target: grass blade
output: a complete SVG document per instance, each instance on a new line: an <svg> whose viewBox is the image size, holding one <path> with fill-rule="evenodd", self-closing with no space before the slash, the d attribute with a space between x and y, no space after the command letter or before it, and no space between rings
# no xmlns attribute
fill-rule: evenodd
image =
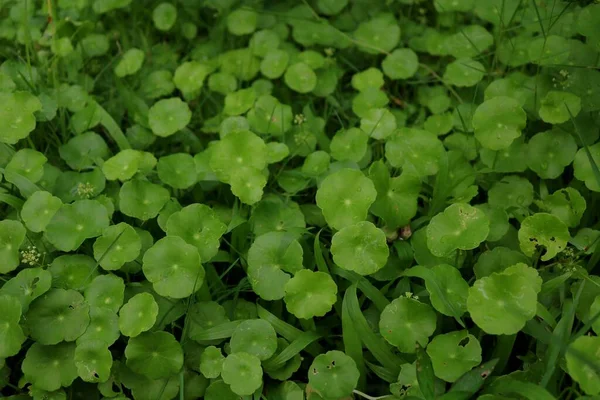
<svg viewBox="0 0 600 400"><path fill-rule="evenodd" d="M191 333L189 337L196 341L208 341L221 339L225 339L231 337L233 333L236 329L238 325L243 321L238 320L226 322L217 326L197 332L192 335Z"/></svg>
<svg viewBox="0 0 600 400"><path fill-rule="evenodd" d="M347 304L348 312L358 334L364 344L370 351L376 360L380 362L385 367L391 370L397 375L399 372L399 366L405 362L396 355L390 345L385 342L379 336L375 335L361 311L358 300L357 295L356 285L354 284L347 289L344 296L344 300Z"/></svg>
<svg viewBox="0 0 600 400"><path fill-rule="evenodd" d="M264 362L264 367L271 370L275 370L283 366L285 363L312 343L320 338L321 336L314 332L304 332L299 335L297 339L292 342L284 349L281 352L271 359Z"/></svg>
<svg viewBox="0 0 600 400"><path fill-rule="evenodd" d="M436 398L435 391L435 377L430 357L420 345L417 345L417 353L416 368L417 380L421 391L426 400L433 400Z"/></svg>

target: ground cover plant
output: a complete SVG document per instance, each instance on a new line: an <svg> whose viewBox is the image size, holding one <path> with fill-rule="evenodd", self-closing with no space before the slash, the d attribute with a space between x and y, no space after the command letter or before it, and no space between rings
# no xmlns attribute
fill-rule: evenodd
<svg viewBox="0 0 600 400"><path fill-rule="evenodd" d="M532 0L322 0L259 1L211 0L0 0L0 397L11 399L215 400L482 399L600 399L600 220L600 4L588 1Z"/></svg>

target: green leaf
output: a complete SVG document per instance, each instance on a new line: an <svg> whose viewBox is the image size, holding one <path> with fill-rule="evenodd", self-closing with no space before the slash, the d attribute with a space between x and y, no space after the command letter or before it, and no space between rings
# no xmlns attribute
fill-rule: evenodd
<svg viewBox="0 0 600 400"><path fill-rule="evenodd" d="M523 264L515 264L520 267L512 270L508 269L499 273L493 273L489 276L476 280L474 285L469 290L469 296L467 300L467 308L474 322L487 333L496 335L503 334L508 335L517 333L524 327L526 322L536 316L537 302L537 295L541 289L541 280L538 276L537 271Z"/></svg>
<svg viewBox="0 0 600 400"><path fill-rule="evenodd" d="M498 96L486 101L477 108L473 116L473 127L475 131L475 136L483 147L493 150L499 150L508 148L513 141L521 135L521 131L525 128L527 118L525 112L517 101L511 98L503 96Z"/></svg>
<svg viewBox="0 0 600 400"><path fill-rule="evenodd" d="M157 332L146 332L130 339L125 349L125 354L127 366L133 371L152 379L166 378L178 372L183 365L183 352L181 346L176 340L174 336L167 332L161 331Z"/></svg>
<svg viewBox="0 0 600 400"><path fill-rule="evenodd" d="M25 379L33 384L37 388L48 391L54 391L64 387L69 387L78 376L78 372L74 360L75 349L76 347L74 343L64 343L48 346L38 343L34 343L28 350L22 365L22 369Z"/></svg>
<svg viewBox="0 0 600 400"><path fill-rule="evenodd" d="M277 342L276 333L274 329L268 322L261 319L252 319L241 322L234 331L230 341L231 353L245 353L250 354L256 357L261 361L270 358L275 352L277 348Z"/></svg>
<svg viewBox="0 0 600 400"><path fill-rule="evenodd" d="M142 245L140 237L133 227L125 223L121 223L104 228L101 236L97 238L93 245L94 257L102 268L106 270L118 270L126 263L135 260L140 253Z"/></svg>
<svg viewBox="0 0 600 400"><path fill-rule="evenodd" d="M311 92L317 86L317 77L314 71L306 64L302 62L299 62L288 67L284 75L284 83L291 89L302 94Z"/></svg>
<svg viewBox="0 0 600 400"><path fill-rule="evenodd" d="M386 56L382 62L381 66L385 75L394 80L407 79L413 76L418 71L418 58L416 54L413 50L407 48L403 49L396 49Z"/></svg>
<svg viewBox="0 0 600 400"><path fill-rule="evenodd" d="M560 176L563 172L565 167L571 164L575 158L577 150L577 145L573 136L566 132L554 128L553 130L542 132L535 135L531 138L528 144L528 149L527 164L530 169L537 173L540 178L547 179L554 179Z"/></svg>
<svg viewBox="0 0 600 400"><path fill-rule="evenodd" d="M187 104L178 98L161 99L153 105L149 110L148 117L149 126L155 135L162 137L168 137L185 128L190 122L192 114Z"/></svg>
<svg viewBox="0 0 600 400"><path fill-rule="evenodd" d="M103 230L108 227L109 223L107 210L101 203L95 200L80 200L70 204L64 204L54 215L46 227L45 232L45 237L58 249L64 251L75 251L87 239L100 236Z"/></svg>
<svg viewBox="0 0 600 400"><path fill-rule="evenodd" d="M43 191L37 191L30 196L25 202L21 211L21 217L27 228L33 232L40 232L44 231L56 213L62 206L62 202L58 197L52 196L49 192Z"/></svg>
<svg viewBox="0 0 600 400"><path fill-rule="evenodd" d="M4 129L0 135L0 141L4 143L15 144L20 140L25 138L36 128L36 120L34 113L42 109L42 104L38 98L27 92L20 91L9 93L0 93L0 121L3 122Z"/></svg>
<svg viewBox="0 0 600 400"><path fill-rule="evenodd" d="M489 233L489 220L483 211L464 203L456 203L446 208L443 212L433 217L427 228L427 245L432 254L439 257L446 256L457 249L464 250L468 250L476 248L482 242L486 239Z"/></svg>
<svg viewBox="0 0 600 400"><path fill-rule="evenodd" d="M262 377L263 373L260 361L257 357L251 354L241 352L228 355L224 361L221 374L224 382L230 385L231 390L236 394L241 396L250 395L256 391L262 384Z"/></svg>
<svg viewBox="0 0 600 400"><path fill-rule="evenodd" d="M392 166L403 169L406 172L412 172L420 177L435 175L439 169L439 160L442 156L444 150L441 142L436 135L427 131L411 128L401 128L391 139L386 142L385 149L385 154L386 158Z"/></svg>
<svg viewBox="0 0 600 400"><path fill-rule="evenodd" d="M557 124L564 123L577 116L581 110L581 99L576 95L568 92L554 91L549 91L541 101L540 105L539 114L543 121L548 123Z"/></svg>
<svg viewBox="0 0 600 400"><path fill-rule="evenodd" d="M120 78L127 76L132 75L138 72L142 66L145 58L145 54L141 49L133 48L126 51L119 62L115 67L114 71L116 76Z"/></svg>
<svg viewBox="0 0 600 400"><path fill-rule="evenodd" d="M285 285L285 295L284 299L287 310L298 318L310 319L316 316L321 317L331 310L337 299L337 286L329 274L322 272L315 272L304 269L297 272Z"/></svg>
<svg viewBox="0 0 600 400"><path fill-rule="evenodd" d="M0 306L3 311L0 317L0 326L3 326L0 330L0 358L4 359L16 355L20 350L26 338L20 325L19 324L21 317L21 305L18 300L11 296L5 294L0 296Z"/></svg>
<svg viewBox="0 0 600 400"><path fill-rule="evenodd" d="M459 59L447 65L443 78L448 84L459 87L467 87L474 86L483 79L486 72L484 66L476 60L468 59Z"/></svg>
<svg viewBox="0 0 600 400"><path fill-rule="evenodd" d="M327 222L333 229L341 229L366 219L368 209L375 200L377 194L372 181L366 177L359 171L347 168L343 168L327 176L321 183L316 195L316 203L320 207Z"/></svg>
<svg viewBox="0 0 600 400"><path fill-rule="evenodd" d="M145 276L152 284L155 291L160 295L177 299L187 297L198 291L202 287L205 275L205 271L202 265L200 256L196 247L189 244L179 237L173 236L168 236L159 240L149 249L145 253L143 259L143 271Z"/></svg>
<svg viewBox="0 0 600 400"><path fill-rule="evenodd" d="M431 358L435 375L440 378L448 382L455 382L463 375L481 363L481 359L482 350L478 340L466 330L437 335L427 347L427 353Z"/></svg>
<svg viewBox="0 0 600 400"><path fill-rule="evenodd" d="M342 268L359 273L361 275L369 275L374 273L381 269L386 264L389 254L385 233L370 222L364 221L346 227L335 233L332 239L331 252L335 263Z"/></svg>
<svg viewBox="0 0 600 400"><path fill-rule="evenodd" d="M524 219L518 232L520 247L524 254L530 257L534 255L536 251L542 250L541 245L545 251L541 257L542 261L547 261L555 257L559 252L563 250L570 239L570 235L567 226L557 217L551 214L545 213L537 213Z"/></svg>
<svg viewBox="0 0 600 400"><path fill-rule="evenodd" d="M0 223L0 256L3 261L0 265L0 273L6 274L16 269L21 264L20 254L19 250L26 237L26 230L19 221L7 220L2 220Z"/></svg>
<svg viewBox="0 0 600 400"><path fill-rule="evenodd" d="M399 297L391 302L382 312L379 323L379 330L384 339L404 353L415 353L417 343L422 346L426 346L429 338L435 330L436 326L436 318L435 313L430 306L415 299L404 297Z"/></svg>
<svg viewBox="0 0 600 400"><path fill-rule="evenodd" d="M135 337L148 330L153 327L156 321L159 310L158 305L152 295L147 293L139 293L132 297L119 311L119 329L124 336Z"/></svg>
<svg viewBox="0 0 600 400"><path fill-rule="evenodd" d="M207 378L212 379L217 378L221 375L223 363L225 358L222 354L220 349L214 346L208 346L202 353L200 357L200 364L199 368L202 374Z"/></svg>
<svg viewBox="0 0 600 400"><path fill-rule="evenodd" d="M253 289L260 297L266 300L275 300L283 298L285 294L285 285L289 281L290 277L288 273L296 273L302 269L303 251L302 247L293 234L281 232L271 232L260 236L254 241L249 250L247 259L248 265L248 276Z"/></svg>
<svg viewBox="0 0 600 400"><path fill-rule="evenodd" d="M52 289L31 303L28 311L25 316L30 336L39 343L45 345L53 345L63 341L74 341L84 333L90 321L89 312L89 305L81 294L73 290L56 289Z"/></svg>
<svg viewBox="0 0 600 400"><path fill-rule="evenodd" d="M98 382L104 382L109 379L113 360L107 345L102 341L87 341L77 344L74 355L74 360L79 376L83 381L95 383Z"/></svg>
<svg viewBox="0 0 600 400"><path fill-rule="evenodd" d="M152 15L153 21L156 28L162 31L167 31L171 29L175 23L177 19L177 9L170 3L164 2L157 5L154 9Z"/></svg>
<svg viewBox="0 0 600 400"><path fill-rule="evenodd" d="M357 385L359 377L359 372L353 359L340 351L334 350L316 356L308 370L308 381L311 387L326 398L340 398L350 396Z"/></svg>

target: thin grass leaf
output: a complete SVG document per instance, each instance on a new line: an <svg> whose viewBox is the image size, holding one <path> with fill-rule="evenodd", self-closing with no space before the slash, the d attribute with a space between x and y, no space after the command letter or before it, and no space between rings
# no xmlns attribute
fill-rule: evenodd
<svg viewBox="0 0 600 400"><path fill-rule="evenodd" d="M234 321L230 321L211 328L200 331L190 335L190 338L197 341L207 341L230 338L238 326L242 321L240 320L236 320Z"/></svg>
<svg viewBox="0 0 600 400"><path fill-rule="evenodd" d="M383 311L384 308L390 303L388 299L373 285L364 277L357 274L352 271L348 271L335 266L332 267L332 272L353 283L357 284L357 286L375 305L379 311Z"/></svg>
<svg viewBox="0 0 600 400"><path fill-rule="evenodd" d="M421 266L415 266L403 272L404 276L421 278L421 279L425 280L435 293L442 301L447 308L451 311L452 315L460 326L465 327L465 325L461 318L461 314L456 308L448 299L444 290L440 286L436 276L431 270L425 267Z"/></svg>
<svg viewBox="0 0 600 400"><path fill-rule="evenodd" d="M399 370L399 366L405 362L399 356L395 355L393 349L380 337L375 335L361 311L357 297L356 284L354 284L346 290L344 297L344 302L347 302L348 312L355 326L357 332L363 343L370 351L376 360L380 362L385 367L398 374Z"/></svg>
<svg viewBox="0 0 600 400"><path fill-rule="evenodd" d="M268 369L272 370L276 370L285 365L285 363L303 350L309 345L320 338L322 337L315 332L303 332L297 339L290 343L287 347L274 357L264 362L263 366Z"/></svg>
<svg viewBox="0 0 600 400"><path fill-rule="evenodd" d="M0 202L2 202L12 207L17 211L21 209L24 203L25 202L21 199L15 196L8 194L4 193L0 193Z"/></svg>
<svg viewBox="0 0 600 400"><path fill-rule="evenodd" d="M422 346L417 345L417 353L416 368L417 380L421 391L426 400L433 400L436 398L435 389L435 377L431 360L429 356Z"/></svg>
<svg viewBox="0 0 600 400"><path fill-rule="evenodd" d="M493 383L490 386L488 390L486 390L487 393L505 395L517 395L521 398L529 400L555 400L557 399L544 388L533 383L520 381L506 376L498 379Z"/></svg>
<svg viewBox="0 0 600 400"><path fill-rule="evenodd" d="M461 376L452 386L448 392L464 392L473 395L479 391L483 386L486 380L493 372L498 361L497 359L493 359L485 363L484 363Z"/></svg>
<svg viewBox="0 0 600 400"><path fill-rule="evenodd" d="M365 387L366 379L366 374L362 343L360 336L354 326L348 307L348 302L344 301L342 304L342 312L341 316L342 326L342 337L345 353L354 360L360 373L359 384L359 388Z"/></svg>
<svg viewBox="0 0 600 400"><path fill-rule="evenodd" d="M393 383L397 381L399 375L393 371L389 369L376 364L372 363L365 359L365 365L376 375L380 378L389 383Z"/></svg>
<svg viewBox="0 0 600 400"><path fill-rule="evenodd" d="M540 382L540 386L544 388L548 385L554 373L559 357L563 355L568 345L575 319L575 312L577 307L586 282L582 281L576 294L573 301L568 300L563 303L563 315L553 331L549 348L546 353L548 357L544 374Z"/></svg>
<svg viewBox="0 0 600 400"><path fill-rule="evenodd" d="M102 126L106 129L109 135L116 143L120 150L131 149L131 146L123 132L119 126L109 113L101 106L96 102L91 99L97 111L100 115L100 122Z"/></svg>

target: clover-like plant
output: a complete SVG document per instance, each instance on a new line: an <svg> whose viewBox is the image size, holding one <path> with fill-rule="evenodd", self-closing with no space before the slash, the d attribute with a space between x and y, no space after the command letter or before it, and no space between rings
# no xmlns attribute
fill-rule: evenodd
<svg viewBox="0 0 600 400"><path fill-rule="evenodd" d="M262 298L266 300L274 300L283 298L285 294L285 285L290 278L289 273L295 273L303 268L303 251L302 247L292 234L281 232L270 232L256 238L248 252L248 274L250 282L255 292Z"/></svg>
<svg viewBox="0 0 600 400"><path fill-rule="evenodd" d="M462 204L458 203L447 207L444 211L433 218L427 228L427 244L432 254L439 257L447 255L453 251L458 249L463 250L469 250L475 248L486 239L489 233L489 220L484 212L467 204Z"/></svg>
<svg viewBox="0 0 600 400"><path fill-rule="evenodd" d="M175 236L168 236L156 242L150 249L145 252L143 259L143 271L148 281L152 283L155 291L160 295L175 298L185 298L196 292L201 288L204 281L205 271L202 265L200 256L196 247L185 242L182 238Z"/></svg>
<svg viewBox="0 0 600 400"><path fill-rule="evenodd" d="M468 333L468 331L456 331L436 336L427 347L427 353L431 359L434 371L436 376L448 382L454 382L462 376L462 375L481 363L482 357L482 350L479 342L476 337Z"/></svg>
<svg viewBox="0 0 600 400"><path fill-rule="evenodd" d="M135 260L140 253L141 247L141 240L138 234L133 227L125 223L121 223L107 227L100 236L95 240L93 248L94 256L100 266L106 270L116 270L122 267L126 263Z"/></svg>
<svg viewBox="0 0 600 400"><path fill-rule="evenodd" d="M242 322L234 331L230 341L231 353L246 353L255 356L260 360L265 360L271 357L275 352L277 348L277 339L275 330L267 321L260 319L250 319Z"/></svg>
<svg viewBox="0 0 600 400"><path fill-rule="evenodd" d="M2 327L0 330L0 358L4 359L16 355L20 350L23 343L25 342L26 338L20 325L19 324L21 317L21 303L15 298L7 294L3 295L0 295L0 306L3 311L0 317L0 323Z"/></svg>
<svg viewBox="0 0 600 400"><path fill-rule="evenodd" d="M469 295L467 301L467 307L473 321L486 333L497 335L510 335L522 329L526 322L536 315L537 295L541 289L541 283L537 271L524 264L516 264L517 269L508 269L477 280L469 290Z"/></svg>
<svg viewBox="0 0 600 400"><path fill-rule="evenodd" d="M20 264L21 260L19 250L25 239L26 234L26 230L19 221L7 220L2 220L0 223L0 256L3 260L0 266L0 273L5 274L16 269Z"/></svg>
<svg viewBox="0 0 600 400"><path fill-rule="evenodd" d="M109 226L107 209L99 202L95 200L80 200L70 204L63 204L58 210L45 228L45 237L58 249L64 251L72 251L77 249L87 239L100 236L103 230Z"/></svg>
<svg viewBox="0 0 600 400"><path fill-rule="evenodd" d="M148 122L150 127L155 135L163 137L167 137L173 135L178 131L185 128L190 122L192 114L187 104L187 103L178 98L161 99L149 109L148 116Z"/></svg>
<svg viewBox="0 0 600 400"><path fill-rule="evenodd" d="M45 345L53 345L65 341L74 341L84 333L90 321L89 312L89 306L82 295L76 291L72 290L58 289L51 289L32 303L25 315L29 334L33 338L39 343Z"/></svg>
<svg viewBox="0 0 600 400"><path fill-rule="evenodd" d="M328 175L321 183L316 195L316 203L321 209L326 220L330 226L336 229L340 229L364 220L367 215L368 209L375 200L377 195L373 182L369 179L360 171L345 168Z"/></svg>
<svg viewBox="0 0 600 400"><path fill-rule="evenodd" d="M332 239L331 252L335 263L342 268L356 272L362 275L369 275L374 273L381 269L386 264L389 254L385 233L370 222L364 221L346 227L335 233Z"/></svg>
<svg viewBox="0 0 600 400"><path fill-rule="evenodd" d="M417 343L424 347L427 343L429 338L435 330L436 326L436 318L435 311L427 304L413 298L403 297L399 297L386 306L381 314L379 322L379 329L381 334L386 341L395 346L402 352L407 353L415 353Z"/></svg>
<svg viewBox="0 0 600 400"><path fill-rule="evenodd" d="M224 382L230 385L231 391L239 396L248 396L255 392L262 384L262 378L263 372L259 358L254 355L243 352L227 355L223 363L221 374Z"/></svg>
<svg viewBox="0 0 600 400"><path fill-rule="evenodd" d="M119 311L119 330L126 336L133 337L137 336L143 332L148 331L154 325L159 312L158 305L151 294L145 293L139 293L132 297Z"/></svg>
<svg viewBox="0 0 600 400"><path fill-rule="evenodd" d="M531 257L537 251L541 251L543 246L544 253L541 256L541 260L546 261L551 259L564 249L570 237L568 229L564 222L554 215L546 213L537 213L523 220L518 234L520 246L524 254Z"/></svg>
<svg viewBox="0 0 600 400"><path fill-rule="evenodd" d="M166 230L168 236L176 236L182 238L189 244L194 245L197 249L202 260L209 260L216 255L220 244L220 239L227 229L226 225L221 222L214 211L208 206L201 204L192 204L174 213L167 219Z"/></svg>
<svg viewBox="0 0 600 400"><path fill-rule="evenodd" d="M509 97L503 96L498 96L486 101L477 108L473 116L472 122L476 137L483 147L492 150L500 150L509 147L512 142L521 135L521 131L525 127L527 119L525 112L517 101Z"/></svg>
<svg viewBox="0 0 600 400"><path fill-rule="evenodd" d="M393 167L401 168L407 172L411 172L420 177L423 177L436 174L439 169L439 161L444 151L441 141L433 134L427 131L411 128L402 128L386 142L385 149L385 154L386 158Z"/></svg>
<svg viewBox="0 0 600 400"><path fill-rule="evenodd" d="M322 272L315 272L305 269L297 272L285 285L285 295L284 299L287 310L297 317L306 319L310 318L323 316L332 309L333 305L337 300L337 286L329 274Z"/></svg>
<svg viewBox="0 0 600 400"><path fill-rule="evenodd" d="M129 340L125 350L125 354L127 366L133 371L152 379L166 378L179 371L183 365L183 350L173 335L167 332L161 331L157 332L145 332Z"/></svg>
<svg viewBox="0 0 600 400"><path fill-rule="evenodd" d="M356 365L353 359L341 351L333 350L315 357L308 371L308 378L310 386L319 393L323 398L340 398L350 396L357 385L360 374Z"/></svg>

